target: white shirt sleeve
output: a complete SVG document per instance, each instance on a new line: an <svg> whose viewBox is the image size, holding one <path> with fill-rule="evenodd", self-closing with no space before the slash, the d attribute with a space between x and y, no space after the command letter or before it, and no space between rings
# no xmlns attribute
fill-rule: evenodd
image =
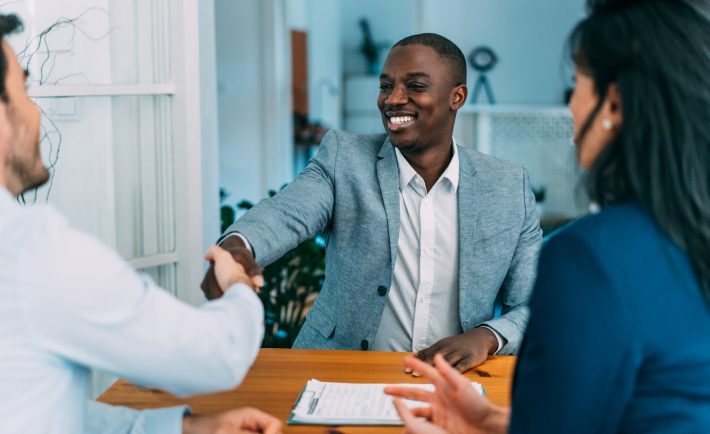
<svg viewBox="0 0 710 434"><path fill-rule="evenodd" d="M479 327L485 328L489 330L495 335L498 345L496 351L492 354L494 355L498 353L504 345L505 344L502 336L494 329L493 328L486 325L482 325Z"/></svg>
<svg viewBox="0 0 710 434"><path fill-rule="evenodd" d="M221 245L224 240L231 237L237 237L241 239L252 254L253 255L254 254L253 249L251 245L247 239L241 233L237 232L231 232L220 238L217 244Z"/></svg>
<svg viewBox="0 0 710 434"><path fill-rule="evenodd" d="M182 427L183 417L190 412L187 406L182 406L145 410L137 410L120 406L113 406L94 401L89 401L85 415L84 432L88 434L182 434Z"/></svg>
<svg viewBox="0 0 710 434"><path fill-rule="evenodd" d="M220 298L196 308L178 300L146 278L139 275L114 252L94 239L70 228L58 214L56 220L42 226L21 254L18 273L27 306L28 323L40 347L73 362L107 371L144 386L163 389L179 395L211 392L233 388L240 383L257 355L263 335L263 308L259 299L247 285L235 285Z"/></svg>

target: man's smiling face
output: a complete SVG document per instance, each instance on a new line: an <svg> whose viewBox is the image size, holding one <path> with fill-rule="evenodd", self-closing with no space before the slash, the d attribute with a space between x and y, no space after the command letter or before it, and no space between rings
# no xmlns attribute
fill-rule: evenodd
<svg viewBox="0 0 710 434"><path fill-rule="evenodd" d="M456 86L449 64L438 55L434 49L424 45L413 44L394 47L389 53L380 78L380 91L377 102L382 118L383 123L392 144L399 149L416 153L442 141L450 141L456 112L465 98L465 90L462 99L459 90L462 86Z"/></svg>

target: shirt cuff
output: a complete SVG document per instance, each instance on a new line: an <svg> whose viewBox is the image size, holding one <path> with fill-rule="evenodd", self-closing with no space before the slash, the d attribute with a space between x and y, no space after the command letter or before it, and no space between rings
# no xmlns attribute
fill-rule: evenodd
<svg viewBox="0 0 710 434"><path fill-rule="evenodd" d="M504 345L504 341L502 336L494 329L486 325L482 325L478 327L489 329L487 330L489 330L494 334L498 343L498 344L496 351L492 354L495 355L501 350Z"/></svg>
<svg viewBox="0 0 710 434"><path fill-rule="evenodd" d="M187 406L179 406L177 407L172 407L157 409L144 410L140 412L140 419L142 419L142 432L153 434L181 434L183 425L183 417L191 413Z"/></svg>
<svg viewBox="0 0 710 434"><path fill-rule="evenodd" d="M231 237L235 237L235 236L241 239L252 254L253 256L254 254L253 249L251 245L247 239L241 234L237 232L232 232L225 235L221 238L218 240L217 245L221 245L226 239Z"/></svg>

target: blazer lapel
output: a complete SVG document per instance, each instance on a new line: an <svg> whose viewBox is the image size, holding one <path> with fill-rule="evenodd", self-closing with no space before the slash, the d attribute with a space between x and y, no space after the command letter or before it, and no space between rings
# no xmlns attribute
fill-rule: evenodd
<svg viewBox="0 0 710 434"><path fill-rule="evenodd" d="M376 169L385 210L387 218L391 253L391 265L393 268L395 259L398 240L400 219L399 210L399 178L398 169L395 152L393 147L387 138L380 149L376 165Z"/></svg>
<svg viewBox="0 0 710 434"><path fill-rule="evenodd" d="M469 315L465 314L468 310L467 304L473 298L469 295L474 286L474 274L473 251L479 208L476 202L476 198L479 194L475 179L475 170L473 162L469 154L459 148L460 171L458 191L458 214L459 236L459 305L460 315L463 330L469 329L464 322Z"/></svg>

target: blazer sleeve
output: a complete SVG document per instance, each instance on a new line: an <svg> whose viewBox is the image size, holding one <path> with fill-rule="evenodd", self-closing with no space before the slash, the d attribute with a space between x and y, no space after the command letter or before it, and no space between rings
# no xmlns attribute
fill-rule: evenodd
<svg viewBox="0 0 710 434"><path fill-rule="evenodd" d="M487 321L482 324L492 328L500 334L505 340L505 344L499 350L498 354L517 354L527 323L529 314L528 303L535 280L538 257L542 242L542 233L539 223L539 217L535 205L534 195L530 187L529 177L526 171L522 169L522 178L524 217L517 243L510 265L499 294L503 314L497 318Z"/></svg>
<svg viewBox="0 0 710 434"><path fill-rule="evenodd" d="M330 131L323 139L316 156L298 177L274 197L263 201L247 212L234 224L226 230L225 234L236 232L241 233L249 242L256 260L260 266L265 266L276 260L301 242L314 236L328 227L333 213L335 190L334 176L338 149L338 137L336 132Z"/></svg>
<svg viewBox="0 0 710 434"><path fill-rule="evenodd" d="M620 421L633 393L635 380L642 354L639 340L634 338L631 316L625 307L622 294L609 274L601 265L591 246L576 238L560 234L546 244L541 258L538 277L531 303L531 317L514 378L512 415L510 433L569 433L586 434L618 431Z"/></svg>

